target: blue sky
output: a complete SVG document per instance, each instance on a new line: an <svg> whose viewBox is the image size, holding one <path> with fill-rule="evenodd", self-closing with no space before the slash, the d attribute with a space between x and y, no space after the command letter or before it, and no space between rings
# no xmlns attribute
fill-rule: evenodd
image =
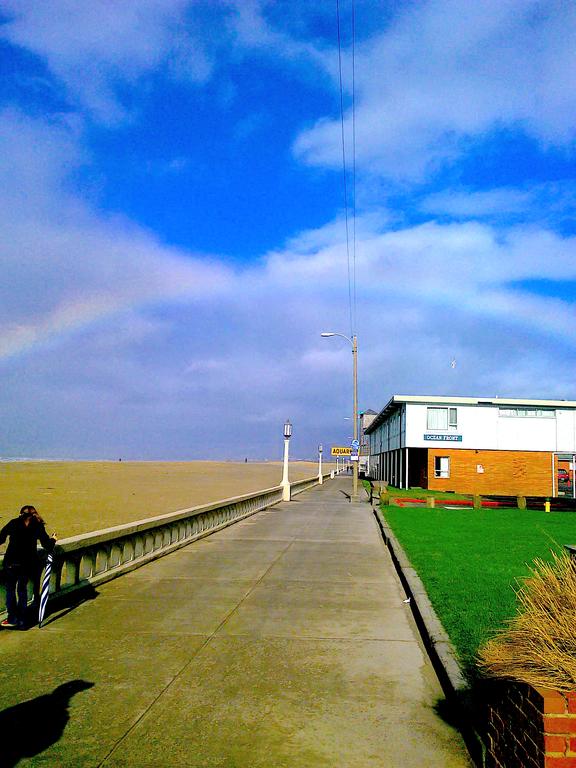
<svg viewBox="0 0 576 768"><path fill-rule="evenodd" d="M320 331L358 332L360 407L379 410L393 393L575 399L576 184L574 180L576 120L576 5L560 0L420 0L416 2L357 0L355 62L356 150L356 322L351 329L343 196L336 4L256 0L89 0L0 0L0 194L3 278L0 287L1 456L93 458L281 458L281 425L287 416L294 422L293 455L313 456L318 442L340 444L350 438L351 348L343 339L320 339ZM341 0L344 123L349 171L352 164L352 0Z"/></svg>

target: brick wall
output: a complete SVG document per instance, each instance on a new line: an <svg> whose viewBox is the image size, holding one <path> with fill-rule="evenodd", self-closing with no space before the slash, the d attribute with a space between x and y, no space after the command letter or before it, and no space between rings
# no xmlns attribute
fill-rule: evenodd
<svg viewBox="0 0 576 768"><path fill-rule="evenodd" d="M463 493L482 494L546 496L552 494L552 460L550 452L477 450L438 448L428 450L428 487L433 490L452 490ZM450 456L450 478L434 478L434 460L436 456ZM485 470L479 473L476 468L479 464Z"/></svg>
<svg viewBox="0 0 576 768"><path fill-rule="evenodd" d="M488 707L488 722L486 738L486 768L576 768L576 692L565 693L543 688L535 688L525 684L515 683L501 686L499 695L493 698Z"/></svg>

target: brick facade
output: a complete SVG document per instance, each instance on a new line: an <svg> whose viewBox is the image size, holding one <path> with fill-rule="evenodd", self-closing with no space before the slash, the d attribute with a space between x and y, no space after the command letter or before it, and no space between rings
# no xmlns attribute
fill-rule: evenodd
<svg viewBox="0 0 576 768"><path fill-rule="evenodd" d="M514 496L518 495L545 496L552 494L552 456L551 452L521 451L471 450L463 449L431 448L428 452L428 488L432 490L451 490L462 493L486 495L494 494ZM434 474L435 460L437 456L450 458L450 478L435 478ZM478 465L482 468L484 472L478 472ZM555 463L554 474L557 466Z"/></svg>
<svg viewBox="0 0 576 768"><path fill-rule="evenodd" d="M576 768L576 692L565 693L543 688L535 688L525 684L515 683L501 686L499 696L493 698L488 708L488 723L486 737L485 768Z"/></svg>

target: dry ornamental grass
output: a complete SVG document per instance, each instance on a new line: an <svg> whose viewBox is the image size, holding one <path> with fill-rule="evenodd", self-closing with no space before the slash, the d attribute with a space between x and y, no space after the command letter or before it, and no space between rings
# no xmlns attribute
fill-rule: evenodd
<svg viewBox="0 0 576 768"><path fill-rule="evenodd" d="M524 581L517 594L520 603L518 613L510 622L508 626L486 644L479 652L479 662L481 669L493 676L506 678L564 691L576 690L576 563L567 553L553 554L553 561L535 560L529 577Z"/></svg>

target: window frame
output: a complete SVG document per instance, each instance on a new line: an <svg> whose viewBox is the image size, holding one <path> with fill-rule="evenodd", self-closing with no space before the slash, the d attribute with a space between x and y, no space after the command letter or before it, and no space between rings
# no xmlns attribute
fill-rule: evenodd
<svg viewBox="0 0 576 768"><path fill-rule="evenodd" d="M458 410L456 407L442 406L427 406L426 421L426 427L427 431L432 432L440 431L441 432L457 431L458 427ZM446 426L438 427L430 425L430 416L432 411L442 411L445 415L445 422Z"/></svg>
<svg viewBox="0 0 576 768"><path fill-rule="evenodd" d="M451 467L450 456L444 456L434 455L434 479L450 479L450 471ZM444 460L446 463L445 467L443 470L442 463Z"/></svg>
<svg viewBox="0 0 576 768"><path fill-rule="evenodd" d="M537 408L528 406L524 407L516 406L499 407L499 418L518 418L522 419L529 418L552 419L556 419L556 410L549 408Z"/></svg>

